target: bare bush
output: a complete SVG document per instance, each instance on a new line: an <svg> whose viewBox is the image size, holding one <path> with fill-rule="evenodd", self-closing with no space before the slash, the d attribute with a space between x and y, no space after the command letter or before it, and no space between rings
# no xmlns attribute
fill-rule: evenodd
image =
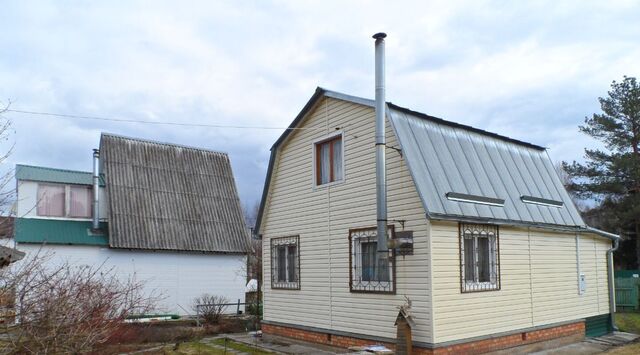
<svg viewBox="0 0 640 355"><path fill-rule="evenodd" d="M206 294L207 293L195 298L193 302L193 309L198 317L203 319L206 324L217 324L220 322L222 315L225 311L229 302L228 299L223 296Z"/></svg>
<svg viewBox="0 0 640 355"><path fill-rule="evenodd" d="M102 267L76 266L65 263L51 263L52 256L39 254L16 264L12 268L0 269L0 297L15 297L14 316L15 322L5 321L3 326L7 335L1 351L5 353L36 353L40 354L67 353L78 353L90 351L98 344L106 342L123 324L126 318L131 315L145 313L152 310L157 299L143 292L144 283L131 278L125 280L116 276L113 270L106 270Z"/></svg>

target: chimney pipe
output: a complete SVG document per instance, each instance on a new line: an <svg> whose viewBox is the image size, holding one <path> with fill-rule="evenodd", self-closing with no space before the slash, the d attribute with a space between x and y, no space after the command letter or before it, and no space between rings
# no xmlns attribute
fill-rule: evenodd
<svg viewBox="0 0 640 355"><path fill-rule="evenodd" d="M92 227L95 231L99 229L99 168L99 154L100 154L98 149L93 149L93 214Z"/></svg>
<svg viewBox="0 0 640 355"><path fill-rule="evenodd" d="M386 105L385 90L385 33L376 33L373 37L375 40L375 109L376 121L375 125L376 129L375 137L376 159L376 199L377 221L377 249L379 259L386 259L388 255L387 221L386 162L386 146L385 109Z"/></svg>

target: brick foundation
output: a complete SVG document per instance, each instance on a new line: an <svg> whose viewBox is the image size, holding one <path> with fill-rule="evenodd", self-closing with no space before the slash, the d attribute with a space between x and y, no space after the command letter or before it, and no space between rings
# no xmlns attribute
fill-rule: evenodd
<svg viewBox="0 0 640 355"><path fill-rule="evenodd" d="M477 354L491 352L509 348L528 345L562 338L566 338L575 341L583 338L585 333L585 324L583 320L578 322L506 335L499 336L457 344L440 346L436 343L433 349L421 347L414 345L412 353L416 355L465 354ZM333 334L272 324L262 324L262 333L283 336L305 341L345 348L356 346L370 345L374 343L380 343L392 349L396 348L394 343L380 342L354 337Z"/></svg>

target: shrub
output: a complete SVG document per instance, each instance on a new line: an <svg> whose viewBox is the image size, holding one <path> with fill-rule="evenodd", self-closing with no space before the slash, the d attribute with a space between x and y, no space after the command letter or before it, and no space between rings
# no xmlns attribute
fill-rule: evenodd
<svg viewBox="0 0 640 355"><path fill-rule="evenodd" d="M222 296L206 294L206 293L194 299L192 307L195 312L197 317L203 319L206 324L218 324L227 307L228 299Z"/></svg>

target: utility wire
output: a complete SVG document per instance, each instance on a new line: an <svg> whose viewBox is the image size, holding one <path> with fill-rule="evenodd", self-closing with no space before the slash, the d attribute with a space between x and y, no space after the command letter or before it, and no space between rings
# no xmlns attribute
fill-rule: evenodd
<svg viewBox="0 0 640 355"><path fill-rule="evenodd" d="M78 119L93 120L117 122L146 124L157 125L183 126L194 127L221 128L246 129L282 130L288 129L289 130L302 130L313 129L324 130L324 127L304 127L298 128L280 127L258 126L248 126L234 125L216 124L194 123L175 122L155 121L149 121L129 119L123 119L104 117L80 115L62 114L46 112L33 111L10 109L6 109L5 112L11 112L29 115L48 116L54 117Z"/></svg>

